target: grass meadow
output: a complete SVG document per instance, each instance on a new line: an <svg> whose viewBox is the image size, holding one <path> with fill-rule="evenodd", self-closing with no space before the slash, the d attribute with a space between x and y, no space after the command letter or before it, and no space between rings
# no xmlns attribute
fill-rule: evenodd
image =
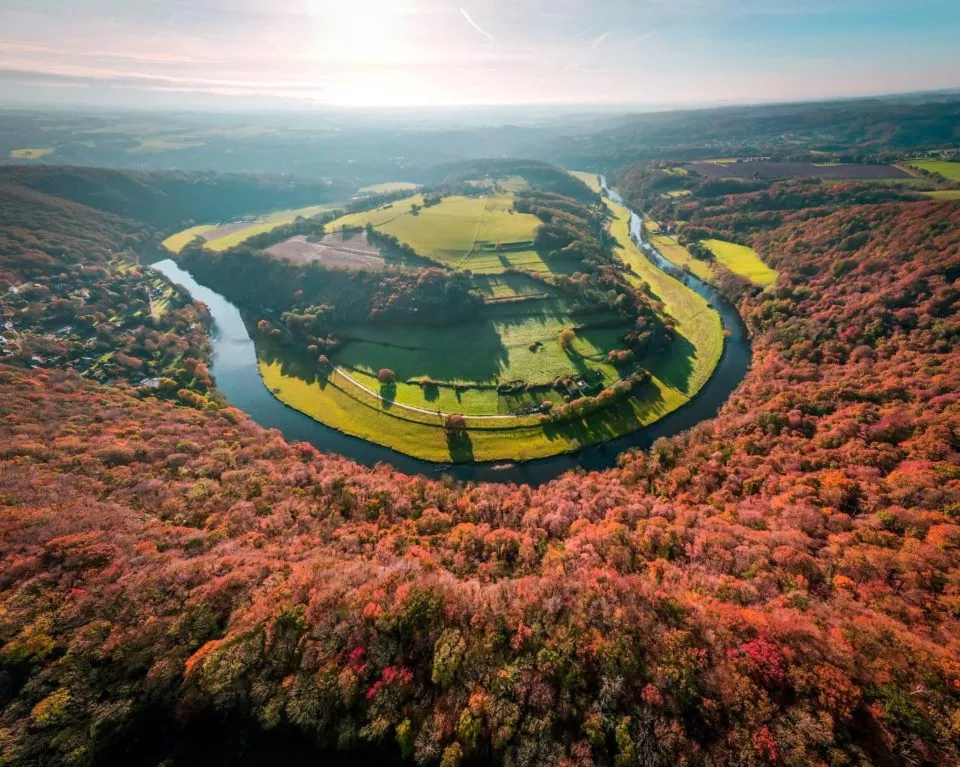
<svg viewBox="0 0 960 767"><path fill-rule="evenodd" d="M714 239L709 239L702 242L714 255L716 260L731 271L757 284L765 287L771 285L776 281L777 273L763 262L755 250L746 246L726 241Z"/></svg>
<svg viewBox="0 0 960 767"><path fill-rule="evenodd" d="M165 248L177 254L198 235L206 240L205 247L215 251L224 251L240 244L251 237L270 231L280 226L292 223L299 217L309 218L333 209L335 205L315 205L296 209L284 210L260 216L241 226L235 223L219 224L207 224L194 226L172 235L162 242Z"/></svg>
<svg viewBox="0 0 960 767"><path fill-rule="evenodd" d="M934 173L938 173L948 179L956 181L960 181L960 162L954 162L942 160L912 160L908 163L915 167Z"/></svg>
<svg viewBox="0 0 960 767"><path fill-rule="evenodd" d="M54 153L55 148L51 147L36 147L34 148L19 148L10 150L10 157L13 159L40 159Z"/></svg>
<svg viewBox="0 0 960 767"><path fill-rule="evenodd" d="M541 222L534 215L518 213L513 210L513 194L507 193L478 197L455 196L444 198L439 204L421 209L415 215L411 206L424 203L420 194L374 210L347 215L329 223L327 231L336 231L346 226L364 226L368 224L410 246L420 255L450 268L467 269L483 274L498 274L510 267L535 271L549 271L550 267L533 248L532 243Z"/></svg>

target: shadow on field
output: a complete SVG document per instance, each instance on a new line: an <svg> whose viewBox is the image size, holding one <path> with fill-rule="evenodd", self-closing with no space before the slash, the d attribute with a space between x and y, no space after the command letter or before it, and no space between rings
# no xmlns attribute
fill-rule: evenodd
<svg viewBox="0 0 960 767"><path fill-rule="evenodd" d="M671 343L668 351L661 357L651 360L651 371L664 382L682 392L686 392L691 377L694 369L694 362L696 354L696 348L687 338L678 333Z"/></svg>
<svg viewBox="0 0 960 767"><path fill-rule="evenodd" d="M322 390L327 384L327 373L316 360L311 358L304 352L299 352L279 342L268 339L257 339L256 346L258 357L269 364L280 363L281 373L285 376L297 378L309 384L318 384Z"/></svg>
<svg viewBox="0 0 960 767"><path fill-rule="evenodd" d="M472 442L468 432L464 431L447 431L446 436L448 448L450 452L451 460L458 463L471 462L474 460L474 454Z"/></svg>
<svg viewBox="0 0 960 767"><path fill-rule="evenodd" d="M545 435L550 439L576 440L582 445L592 444L607 441L637 428L638 420L650 415L658 416L664 413L665 403L658 387L651 383L647 383L636 389L633 395L625 401L603 408L581 419L548 423L543 426Z"/></svg>

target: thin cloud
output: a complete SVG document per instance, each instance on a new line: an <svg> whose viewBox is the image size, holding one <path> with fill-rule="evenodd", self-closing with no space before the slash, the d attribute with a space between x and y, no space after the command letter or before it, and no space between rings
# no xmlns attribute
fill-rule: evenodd
<svg viewBox="0 0 960 767"><path fill-rule="evenodd" d="M472 27L489 41L493 45L498 48L502 48L502 47L493 36L476 23L465 9L459 8L460 12L465 19Z"/></svg>
<svg viewBox="0 0 960 767"><path fill-rule="evenodd" d="M600 35L594 39L589 47L590 50L594 50L598 47L609 38L612 33L608 31Z"/></svg>

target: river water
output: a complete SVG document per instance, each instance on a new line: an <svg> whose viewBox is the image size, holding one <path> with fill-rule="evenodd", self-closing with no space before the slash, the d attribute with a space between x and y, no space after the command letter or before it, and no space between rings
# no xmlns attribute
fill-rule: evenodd
<svg viewBox="0 0 960 767"><path fill-rule="evenodd" d="M576 467L597 471L613 466L620 453L629 448L647 448L658 438L672 436L714 416L743 378L749 365L750 349L744 326L736 309L712 287L690 274L681 274L643 239L642 218L631 212L630 230L635 240L657 266L674 274L689 287L706 298L720 313L728 335L723 355L713 375L692 401L653 424L627 436L574 453L521 463L498 462L439 466L339 432L283 404L270 393L260 378L254 344L237 307L215 292L197 283L190 274L169 259L154 263L152 267L189 292L193 298L206 304L214 321L212 371L217 386L231 405L243 410L262 426L280 430L287 439L307 442L324 452L335 453L369 466L385 461L404 473L437 476L448 474L463 480L540 484ZM604 182L604 188L611 199L623 205L623 199Z"/></svg>

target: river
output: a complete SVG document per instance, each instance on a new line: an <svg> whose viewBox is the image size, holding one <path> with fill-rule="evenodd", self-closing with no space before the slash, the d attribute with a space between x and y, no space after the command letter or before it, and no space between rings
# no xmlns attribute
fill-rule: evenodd
<svg viewBox="0 0 960 767"><path fill-rule="evenodd" d="M627 436L574 453L521 463L497 462L443 466L413 458L388 448L341 433L281 403L265 387L259 375L255 347L237 307L215 292L199 284L173 261L168 259L155 263L152 267L189 292L193 298L206 304L214 321L211 371L217 386L231 405L243 410L263 427L279 429L286 439L308 442L323 452L335 453L369 466L385 461L404 473L436 476L448 474L467 481L512 482L538 485L576 467L597 471L613 466L620 453L629 448L647 448L658 438L672 436L714 416L746 374L750 356L749 341L738 311L712 287L689 273L679 277L686 285L704 297L719 311L728 335L723 354L713 375L693 400L653 424ZM676 269L643 240L642 218L631 211L630 231L647 256L660 268L676 274ZM610 198L623 205L623 199L603 181L605 190Z"/></svg>

